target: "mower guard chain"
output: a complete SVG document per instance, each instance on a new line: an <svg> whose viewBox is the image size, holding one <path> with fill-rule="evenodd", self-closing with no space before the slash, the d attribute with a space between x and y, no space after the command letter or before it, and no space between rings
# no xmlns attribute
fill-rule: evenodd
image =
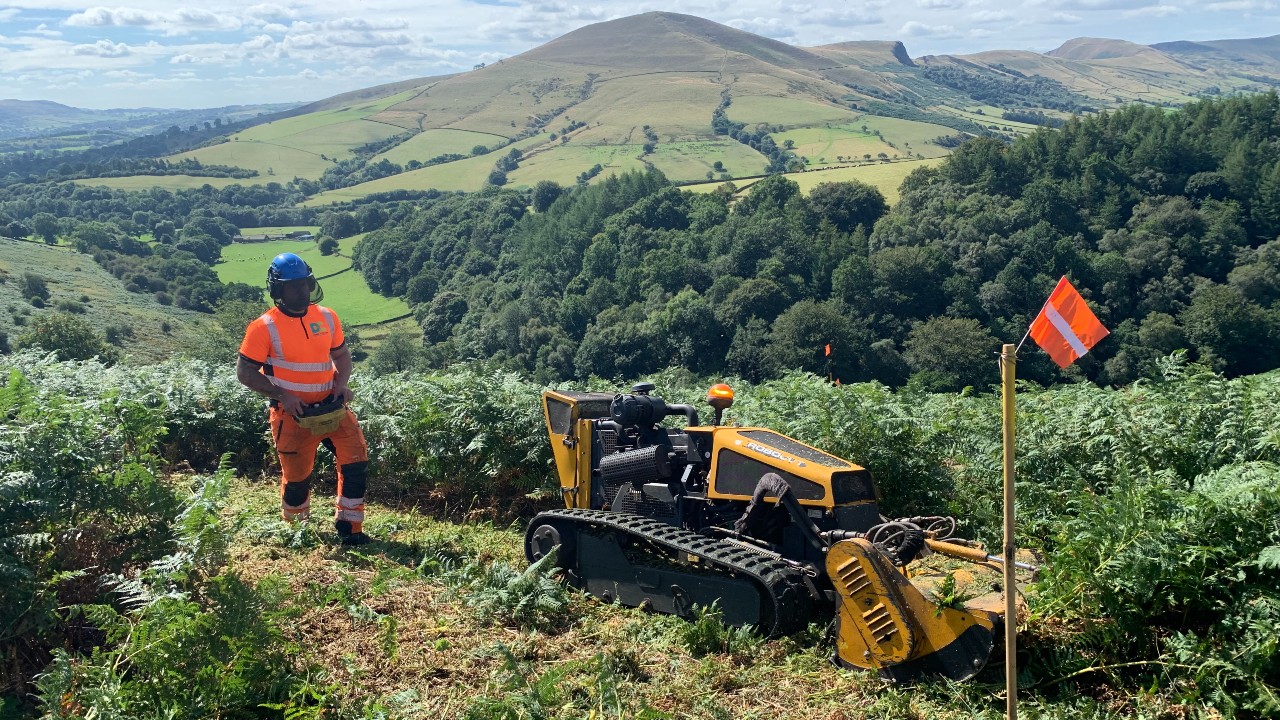
<svg viewBox="0 0 1280 720"><path fill-rule="evenodd" d="M697 558L704 569L731 576L748 578L758 589L766 604L761 610L760 633L770 637L785 635L801 630L814 620L822 599L814 596L813 586L801 569L739 544L708 537L639 515L613 511L582 509L560 509L540 513L529 524L526 534L526 554L530 561L534 560L531 540L536 527L550 523L565 530L607 531L628 536L674 554L682 553ZM574 572L577 559L561 558L560 565Z"/></svg>

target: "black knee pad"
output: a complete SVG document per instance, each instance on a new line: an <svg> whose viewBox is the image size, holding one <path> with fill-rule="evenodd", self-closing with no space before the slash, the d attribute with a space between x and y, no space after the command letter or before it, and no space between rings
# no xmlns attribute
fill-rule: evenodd
<svg viewBox="0 0 1280 720"><path fill-rule="evenodd" d="M286 482L284 486L283 495L283 502L290 506L298 506L306 502L309 496L312 475L308 475L304 480L295 482Z"/></svg>
<svg viewBox="0 0 1280 720"><path fill-rule="evenodd" d="M368 461L362 461L341 465L341 470L343 479L342 496L349 498L362 498L366 494Z"/></svg>

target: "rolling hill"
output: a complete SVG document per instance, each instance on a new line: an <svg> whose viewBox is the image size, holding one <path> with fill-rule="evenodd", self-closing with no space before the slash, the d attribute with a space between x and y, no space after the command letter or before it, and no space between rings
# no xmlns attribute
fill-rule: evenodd
<svg viewBox="0 0 1280 720"><path fill-rule="evenodd" d="M1116 40L1077 38L1046 54L998 50L963 56L941 55L912 58L900 41L862 41L801 48L689 15L652 12L586 26L526 52L464 73L397 82L329 98L226 137L223 142L168 158L255 169L264 182L323 178L322 189L308 204L331 204L396 189L478 190L513 145L522 155L499 179L518 186L549 180L568 185L598 164L601 174L653 166L680 183L758 176L771 166L806 170L945 156L948 136L983 133L1011 137L1032 131L1041 122L1133 102L1172 106L1223 92L1264 90L1280 84L1280 37L1147 46ZM371 164L383 168L370 179L349 170Z"/></svg>

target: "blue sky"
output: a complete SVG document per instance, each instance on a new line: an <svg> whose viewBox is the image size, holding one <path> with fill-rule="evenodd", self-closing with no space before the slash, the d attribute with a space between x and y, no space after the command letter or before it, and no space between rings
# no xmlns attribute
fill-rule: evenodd
<svg viewBox="0 0 1280 720"><path fill-rule="evenodd" d="M0 0L0 98L53 101L81 107L213 107L234 104L315 100L349 90L409 78L453 73L522 52L586 24L654 10L688 13L801 46L853 40L902 40L912 56L1000 49L1046 51L1080 36L1116 38L1142 43L1280 35L1280 0L890 0L782 2L775 0L688 0L680 5L610 0L585 5L507 0L381 0L175 3L170 0L120 0L120 5L93 5L75 0L23 0L7 6Z"/></svg>

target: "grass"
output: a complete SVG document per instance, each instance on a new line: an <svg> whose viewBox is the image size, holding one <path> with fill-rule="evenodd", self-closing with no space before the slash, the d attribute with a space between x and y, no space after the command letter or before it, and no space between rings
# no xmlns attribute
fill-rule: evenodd
<svg viewBox="0 0 1280 720"><path fill-rule="evenodd" d="M345 327L355 327L379 323L411 313L407 303L402 298L388 298L375 294L370 290L363 277L356 270L348 270L324 279L320 283L325 293L323 304L335 310L339 315Z"/></svg>
<svg viewBox="0 0 1280 720"><path fill-rule="evenodd" d="M412 96L412 90L395 95L339 109L316 112L254 126L231 136L226 142L168 157L171 162L192 157L206 164L230 165L258 171L262 178L278 178L286 181L295 177L318 179L333 162L350 156L356 147L405 132L401 128L364 119Z"/></svg>
<svg viewBox="0 0 1280 720"><path fill-rule="evenodd" d="M506 139L491 134L450 129L434 129L424 131L386 151L374 157L370 162L377 162L384 159L403 166L411 160L425 161L443 154L458 154L469 155L475 146L480 145L492 148L505 143Z"/></svg>
<svg viewBox="0 0 1280 720"><path fill-rule="evenodd" d="M307 226L274 226L250 228L241 228L241 234L246 235L276 234L280 234L297 231L307 231L317 235L319 231L319 225L309 225Z"/></svg>
<svg viewBox="0 0 1280 720"><path fill-rule="evenodd" d="M951 152L931 142L936 137L956 134L955 130L945 126L909 120L869 115L860 115L855 124L860 128L863 124L872 132L879 131L884 138L898 147L905 155L907 151L920 153L928 157L943 157Z"/></svg>
<svg viewBox="0 0 1280 720"><path fill-rule="evenodd" d="M320 254L317 244L309 241L281 240L258 243L236 243L223 248L222 259L214 268L223 283L241 282L256 286L264 286L266 269L274 255L283 252L293 252L303 258L312 268L325 292L323 304L336 310L345 326L352 327L378 324L409 313L410 309L402 299L383 297L372 292L357 271L351 269L350 255L363 233L340 241L338 254L326 256ZM277 231L283 228L255 228L245 232ZM295 229L313 229L305 226Z"/></svg>
<svg viewBox="0 0 1280 720"><path fill-rule="evenodd" d="M322 159L316 152L274 143L229 141L224 143L172 156L168 160L177 161L188 157L195 158L205 164L225 165L255 170L260 174L256 177L238 182L244 184L259 184L273 181L286 182L294 177L318 179L328 167L333 165L333 161Z"/></svg>
<svg viewBox="0 0 1280 720"><path fill-rule="evenodd" d="M356 551L341 551L325 514L334 496L332 470L320 471L313 492L313 521L304 533L291 532L278 521L279 490L276 481L235 480L225 525L237 528L229 549L229 569L251 583L265 578L285 584L296 662L334 685L328 700L353 709L375 699L407 698L394 718L516 718L654 717L646 709L676 720L723 718L946 718L1001 717L1003 680L996 666L966 685L926 679L912 687L887 686L868 673L835 668L828 659L833 650L819 626L791 637L767 641L752 634L734 635L734 643L697 644L692 623L597 601L570 590L566 620L545 633L517 628L498 619L482 619L471 603L470 588L458 582L458 567L525 569L521 527L494 526L479 512L455 511L451 520L420 512L413 497L396 497L380 488L375 466L370 482L366 529L377 541ZM1055 718L1086 711L1077 699L1050 701L1024 690L1024 700ZM699 628L724 633L714 617L698 622ZM1121 717L1119 712L1088 712L1096 718ZM360 372L352 386L360 398Z"/></svg>
<svg viewBox="0 0 1280 720"><path fill-rule="evenodd" d="M570 144L540 152L521 162L520 168L508 174L508 183L517 186L531 186L542 180L551 180L564 185L572 185L579 174L599 163L604 169L600 176L604 177L611 173L619 174L632 170L644 170L646 165L638 159L642 152L641 145L578 145Z"/></svg>
<svg viewBox="0 0 1280 720"><path fill-rule="evenodd" d="M500 155L493 153L428 167L344 188L323 192L305 201L302 206L318 206L358 199L374 193L404 189L415 190L437 189L444 191L474 191L482 187ZM546 135L541 135L524 140L511 146L525 150L546 140ZM500 152L509 152L509 147Z"/></svg>
<svg viewBox="0 0 1280 720"><path fill-rule="evenodd" d="M773 134L774 141L781 145L788 140L794 143L794 151L799 157L807 158L813 168L848 162L850 158L860 161L867 155L876 158L879 153L885 153L891 157L904 151L894 149L873 133L862 131L857 123L844 124L822 127L801 128Z"/></svg>
<svg viewBox="0 0 1280 720"><path fill-rule="evenodd" d="M819 102L815 100L768 96L734 96L726 113L730 120L751 125L759 123L788 126L808 126L820 123L847 123L857 118L857 113L848 109Z"/></svg>
<svg viewBox="0 0 1280 720"><path fill-rule="evenodd" d="M785 176L798 183L802 192L806 193L820 183L856 180L875 186L880 190L890 204L896 203L899 198L898 188L909 173L919 167L932 167L943 161L937 157L931 159L885 163L807 171L800 173L789 173ZM683 186L682 189L697 192L711 192L723 185L725 181L714 181ZM733 181L740 194L760 179L758 178Z"/></svg>
<svg viewBox="0 0 1280 720"><path fill-rule="evenodd" d="M0 331L8 334L10 344L14 343L36 317L56 311L57 304L63 300L82 304L85 311L81 316L101 333L108 325L128 325L135 334L121 349L137 362L157 362L185 349L195 347L216 324L210 315L159 304L151 295L127 292L119 280L96 264L91 257L66 248L52 247L39 243L0 240L0 309ZM18 292L17 281L26 271L44 277L51 294L44 309L35 308ZM170 329L167 333L161 327L167 323Z"/></svg>
<svg viewBox="0 0 1280 720"><path fill-rule="evenodd" d="M200 188L207 185L217 188L222 188L237 184L246 186L268 182L272 178L253 178L245 179L206 177L183 175L167 175L163 176L144 175L107 178L100 178L72 181L78 185L104 187L128 191L147 190L153 188L159 188L171 191Z"/></svg>
<svg viewBox="0 0 1280 720"><path fill-rule="evenodd" d="M265 282L266 268L277 254L290 251L300 256L310 265L317 278L349 269L351 263L350 258L337 255L323 256L315 242L299 240L276 240L259 243L234 243L222 249L221 261L213 267L222 283L240 282L258 286Z"/></svg>
<svg viewBox="0 0 1280 720"><path fill-rule="evenodd" d="M413 317L406 317L375 324L359 326L359 338L366 352L371 353L392 334L409 334L417 337L421 337L421 329Z"/></svg>

